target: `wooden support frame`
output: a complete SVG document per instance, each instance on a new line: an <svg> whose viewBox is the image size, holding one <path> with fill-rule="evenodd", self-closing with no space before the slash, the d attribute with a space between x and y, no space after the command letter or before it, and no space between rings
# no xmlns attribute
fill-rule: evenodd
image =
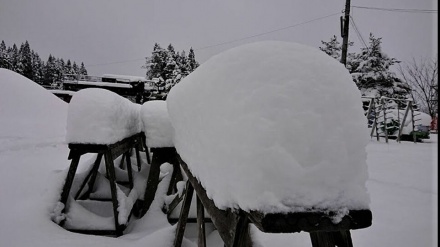
<svg viewBox="0 0 440 247"><path fill-rule="evenodd" d="M68 158L71 162L64 186L62 190L60 202L66 206L74 179L81 156L87 153L97 153L97 158L85 179L74 197L75 200L89 195L95 182L98 171L102 158L105 160L106 174L109 181L115 228L114 230L102 230L96 229L92 230L86 229L72 229L71 231L76 232L103 235L110 235L121 236L126 226L119 223L118 216L118 205L115 170L114 159L123 154L122 160L125 158L129 182L130 189L133 188L133 173L131 165L130 154L132 148L135 148L142 144L142 133L139 133L113 144L69 144L70 152ZM81 196L82 191L85 187L87 183L89 186L87 192ZM139 170L141 166L140 158L137 158L138 166ZM63 226L65 221L62 221L59 225ZM65 213L66 207L64 207L62 213Z"/></svg>
<svg viewBox="0 0 440 247"><path fill-rule="evenodd" d="M214 202L208 198L205 190L198 181L192 174L187 164L178 156L182 168L188 177L187 190L194 190L199 201L211 216L212 221L216 227L226 247L248 247L252 246L252 240L249 231L249 224L252 223L260 230L267 233L291 233L304 231L309 233L313 247L353 247L350 230L365 228L371 226L372 220L372 215L370 210L352 210L337 223L332 222L332 217L337 213L313 212L273 213L267 214L256 211L247 212L243 211L221 210L215 206ZM180 246L182 240L185 227L187 220L187 211L189 208L187 196L185 197L176 232L175 246ZM199 238L198 242L199 246L203 246L204 233L199 232ZM203 223L198 222L198 226L199 230L203 229Z"/></svg>
<svg viewBox="0 0 440 247"><path fill-rule="evenodd" d="M152 160L150 166L150 170L147 181L147 187L145 191L144 197L144 201L141 210L140 215L144 215L150 207L154 199L159 181L160 167L162 164L167 162L173 165L174 169L173 170L173 175L176 171L176 174L172 178L171 184L175 182L179 177L178 172L180 172L179 161L178 163L176 149L173 147L166 147L162 148L151 148L152 156Z"/></svg>

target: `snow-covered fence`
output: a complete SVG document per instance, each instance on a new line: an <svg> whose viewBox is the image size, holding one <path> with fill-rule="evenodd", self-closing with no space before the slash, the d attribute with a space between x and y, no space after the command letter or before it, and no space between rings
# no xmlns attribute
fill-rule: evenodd
<svg viewBox="0 0 440 247"><path fill-rule="evenodd" d="M175 133L174 142L181 164L189 179L176 233L175 246L180 246L187 219L192 194L195 189L199 202L198 219L203 219L203 207L207 210L226 246L252 246L248 225L252 223L263 232L309 232L314 246L351 246L352 242L349 230L370 227L372 217L369 207L369 198L365 185L367 179L366 154L365 148L368 141L368 132L360 100L360 94L347 71L342 65L319 50L301 45L282 42L261 42L232 49L213 57L184 79L171 90L167 100L170 117ZM199 246L204 246L204 232L200 231ZM203 220L199 220L199 229L204 229Z"/></svg>

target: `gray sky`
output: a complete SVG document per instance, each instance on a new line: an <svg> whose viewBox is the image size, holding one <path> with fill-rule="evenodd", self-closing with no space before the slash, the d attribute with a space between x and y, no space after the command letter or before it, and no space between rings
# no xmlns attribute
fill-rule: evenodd
<svg viewBox="0 0 440 247"><path fill-rule="evenodd" d="M195 51L196 59L201 63L220 52L238 45L261 40L278 40L296 42L316 47L321 46L321 40L327 41L335 34L341 42L339 20L345 5L345 0L224 0L220 1L208 0L43 0L0 0L0 40L4 40L7 46L19 45L28 39L32 49L46 61L49 53L57 57L85 64L89 74L99 76L106 73L144 76L147 70L141 68L156 42L165 47L172 43L176 50L188 52L192 46ZM377 37L382 37L382 50L390 56L402 61L410 61L412 57L418 59L422 57L436 57L437 50L438 13L406 13L356 8L352 8L351 13L357 28L367 43L370 31ZM352 0L350 5L380 8L407 9L438 9L437 0ZM350 28L350 40L355 42L355 47L350 48L349 52L358 52L362 45L352 25Z"/></svg>

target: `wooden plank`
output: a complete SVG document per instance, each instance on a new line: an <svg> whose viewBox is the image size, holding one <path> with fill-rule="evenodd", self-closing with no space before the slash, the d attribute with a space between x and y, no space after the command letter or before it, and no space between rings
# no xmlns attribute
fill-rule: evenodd
<svg viewBox="0 0 440 247"><path fill-rule="evenodd" d="M111 152L107 152L104 156L105 160L107 173L112 197L113 210L116 234L117 236L121 236L123 230L118 220L118 209L117 211L118 206L117 193L116 183L114 167L113 158Z"/></svg>
<svg viewBox="0 0 440 247"><path fill-rule="evenodd" d="M372 220L372 215L370 210L366 209L367 210L350 210L348 215L344 216L342 220L337 224L333 223L331 217L335 213L311 212L299 212L284 214L263 214L259 212L252 211L247 213L250 219L255 225L257 228L264 232L273 233L288 233L306 231L306 232L323 231L336 231L365 228L371 226Z"/></svg>
<svg viewBox="0 0 440 247"><path fill-rule="evenodd" d="M133 189L133 173L131 163L130 154L130 150L125 153L125 154L127 170L128 175L129 185L130 190Z"/></svg>
<svg viewBox="0 0 440 247"><path fill-rule="evenodd" d="M90 185L91 183L93 187L94 181L96 178L97 172L99 168L100 163L102 156L102 154L98 154L97 158L94 163L88 174L81 185L74 198L76 200L79 198L86 184L88 184L89 186L88 190L87 191L83 196L82 198L84 198L92 189L91 187L90 189ZM93 183L92 181L93 179Z"/></svg>
<svg viewBox="0 0 440 247"><path fill-rule="evenodd" d="M151 204L154 199L158 184L159 183L160 167L163 163L167 162L172 164L177 162L176 154L177 155L175 148L171 147L165 148L155 148L151 149L153 154L152 161L150 167L150 172L147 181L147 185L144 196L144 205L142 211L142 215L146 213L151 205Z"/></svg>
<svg viewBox="0 0 440 247"><path fill-rule="evenodd" d="M190 181L206 210L209 214L213 223L216 227L220 235L226 246L233 246L235 231L239 218L238 214L229 210L221 210L217 208L212 200L208 198L205 189L201 186L197 180L192 174L189 169L186 163L177 154L177 157L179 160L182 168L188 177L188 181Z"/></svg>
<svg viewBox="0 0 440 247"><path fill-rule="evenodd" d="M197 196L197 216L198 236L198 247L206 247L206 235L205 223L204 218L205 220L204 212L204 208L202 203L199 197Z"/></svg>
<svg viewBox="0 0 440 247"><path fill-rule="evenodd" d="M81 154L78 153L74 151L70 151L69 155L72 159L68 172L65 183L62 190L60 202L66 205L70 192L71 188L76 172L80 159ZM65 206L62 212L64 212L66 207Z"/></svg>
<svg viewBox="0 0 440 247"><path fill-rule="evenodd" d="M141 169L141 165L140 150L139 144L140 144L139 140L138 139L137 144L135 147L135 151L137 164L138 170L139 172Z"/></svg>
<svg viewBox="0 0 440 247"><path fill-rule="evenodd" d="M191 184L190 182L187 182L185 195L182 207L180 214L179 219L176 230L176 235L174 241L174 247L181 247L185 230L189 212L193 195L194 189Z"/></svg>
<svg viewBox="0 0 440 247"><path fill-rule="evenodd" d="M310 236L312 244L313 247L336 247L334 246L343 247L353 247L351 236L349 231L326 232L325 232L324 231L320 232L310 232Z"/></svg>
<svg viewBox="0 0 440 247"><path fill-rule="evenodd" d="M236 228L234 236L233 247L252 247L252 241L250 236L249 221L248 217L247 216L244 212L245 211L240 210L239 217Z"/></svg>
<svg viewBox="0 0 440 247"><path fill-rule="evenodd" d="M89 153L104 153L109 150L113 151L112 152L112 157L117 157L124 153L129 149L135 146L137 139L141 137L141 133L138 133L126 138L122 140L112 144L96 144L76 143L72 143L68 144L69 149L82 154Z"/></svg>

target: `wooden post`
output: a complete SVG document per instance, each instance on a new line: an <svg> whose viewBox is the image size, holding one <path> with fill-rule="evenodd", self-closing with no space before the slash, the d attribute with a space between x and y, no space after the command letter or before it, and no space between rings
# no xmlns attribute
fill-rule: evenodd
<svg viewBox="0 0 440 247"><path fill-rule="evenodd" d="M104 156L105 160L106 168L109 181L112 198L113 209L115 226L116 236L121 236L123 232L122 233L122 228L119 223L118 216L118 207L117 192L115 175L113 159L111 152L106 152Z"/></svg>
<svg viewBox="0 0 440 247"><path fill-rule="evenodd" d="M197 196L197 216L198 236L198 247L206 247L205 224L204 206L203 205L199 197Z"/></svg>
<svg viewBox="0 0 440 247"><path fill-rule="evenodd" d="M74 198L75 198L75 200L79 198L83 189L84 189L85 185L88 184L88 189L84 195L83 194L82 198L88 197L93 188L94 184L97 174L101 160L103 155L102 154L98 154L93 166L89 173L84 180L82 184L76 194Z"/></svg>
<svg viewBox="0 0 440 247"><path fill-rule="evenodd" d="M130 155L130 151L128 151L124 154L126 154L125 159L126 157L126 163L128 176L129 182L130 190L133 189L133 173L131 163Z"/></svg>
<svg viewBox="0 0 440 247"><path fill-rule="evenodd" d="M73 151L71 151L68 157L72 157L72 159L63 189L61 196L60 202L66 205L71 188L76 172L79 162L81 154L77 152ZM62 212L64 213L65 209L65 207Z"/></svg>
<svg viewBox="0 0 440 247"><path fill-rule="evenodd" d="M343 41L341 55L341 63L343 63L345 67L346 65L346 61L348 50L349 29L350 7L350 0L346 0L344 15L343 35Z"/></svg>
<svg viewBox="0 0 440 247"><path fill-rule="evenodd" d="M185 230L189 212L191 204L192 197L193 195L194 189L190 182L188 180L186 187L186 191L182 207L180 214L179 219L176 230L176 236L174 242L174 247L181 247Z"/></svg>
<svg viewBox="0 0 440 247"><path fill-rule="evenodd" d="M250 247L252 246L252 242L250 237L249 222L250 222L246 214L241 210L240 209L239 218L235 231L233 245L231 246L236 247Z"/></svg>

